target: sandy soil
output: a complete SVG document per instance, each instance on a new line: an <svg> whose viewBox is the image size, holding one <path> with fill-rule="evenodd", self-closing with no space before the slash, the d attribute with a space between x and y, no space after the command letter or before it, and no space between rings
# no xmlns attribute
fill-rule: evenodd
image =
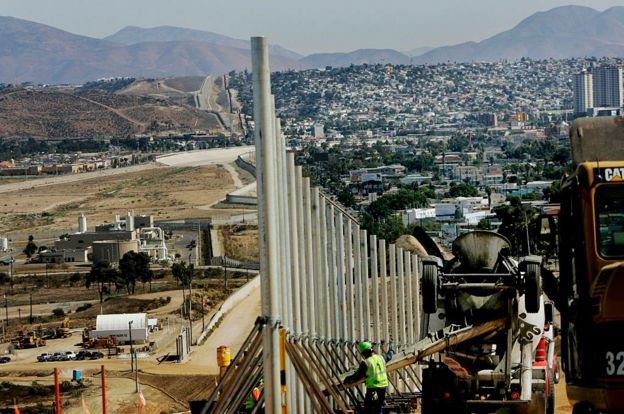
<svg viewBox="0 0 624 414"><path fill-rule="evenodd" d="M216 347L227 344L235 354L244 339L252 329L254 320L260 312L259 290L255 290L229 313L204 344L194 347L190 357L181 364L169 362L158 363L158 358L171 352L175 352L175 337L184 322L173 313L180 307L182 299L181 291L136 295L136 298L148 299L161 296L165 293L173 298L171 303L147 313L160 316L164 329L149 336L151 341L156 341L159 349L153 354L139 354L139 381L148 404L144 413L156 413L185 409L188 400L206 398L214 382L214 375L219 371L216 362ZM4 381L28 384L35 380L43 384L52 383L51 371L54 366L60 369L61 381L70 380L73 370L80 370L83 378L94 385L83 393L86 404L93 414L100 412L101 401L99 372L101 364L105 366L108 373L107 389L109 412L122 413L136 412L137 397L133 380L128 379L129 361L126 357L89 361L72 361L49 363L36 363L36 356L43 352L64 352L70 350L77 352L79 348L79 327L73 337L49 341L45 348L18 350L9 364L0 365L0 377ZM81 403L79 397L63 398L64 412L81 413ZM201 319L194 323L194 332L201 332Z"/></svg>

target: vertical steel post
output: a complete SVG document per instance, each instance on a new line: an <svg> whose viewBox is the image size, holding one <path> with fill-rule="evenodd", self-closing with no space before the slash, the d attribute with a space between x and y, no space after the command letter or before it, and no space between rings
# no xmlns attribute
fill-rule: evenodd
<svg viewBox="0 0 624 414"><path fill-rule="evenodd" d="M339 327L338 318L338 299L337 284L336 263L337 259L335 221L334 207L332 203L328 203L327 211L328 239L328 264L329 270L328 274L329 278L331 299L330 303L332 327L331 334L331 338L337 339L339 335L338 329Z"/></svg>
<svg viewBox="0 0 624 414"><path fill-rule="evenodd" d="M396 251L397 261L398 279L397 283L399 288L398 297L398 336L400 345L403 346L407 343L406 339L405 304L405 290L404 292L405 285L404 262L403 249L397 247Z"/></svg>
<svg viewBox="0 0 624 414"><path fill-rule="evenodd" d="M410 345L414 344L414 326L413 321L414 315L413 306L412 289L413 277L411 261L411 253L405 249L404 251L405 283L404 289L406 298L406 317L407 337L407 341Z"/></svg>
<svg viewBox="0 0 624 414"><path fill-rule="evenodd" d="M319 311L322 315L323 320L324 330L321 335L322 338L331 338L331 320L330 305L331 297L329 293L328 260L328 255L327 248L328 242L327 217L326 213L327 207L327 203L325 199L320 199L320 209L321 241L321 270L320 281L322 285L322 295L323 303Z"/></svg>
<svg viewBox="0 0 624 414"><path fill-rule="evenodd" d="M419 259L417 254L413 254L412 259L412 268L413 280L412 287L413 291L412 296L413 301L414 321L414 327L415 341L418 342L421 338L421 322L422 314L421 310L420 291L420 284L419 263Z"/></svg>
<svg viewBox="0 0 624 414"><path fill-rule="evenodd" d="M287 284L288 266L288 238L289 232L287 231L288 219L288 212L286 196L286 175L284 159L285 159L285 149L284 140L281 134L281 127L279 118L275 118L274 130L276 142L276 160L277 164L276 183L276 189L278 200L278 208L281 214L277 214L279 254L279 289L281 293L289 292ZM280 300L280 308L279 315L282 326L290 327L288 319L290 312L286 310L289 308L290 295L285 294L281 294L279 298ZM273 99L273 109L275 112L274 97Z"/></svg>
<svg viewBox="0 0 624 414"><path fill-rule="evenodd" d="M299 284L300 280L299 265L299 260L300 254L298 241L300 236L298 230L299 230L297 208L296 169L295 171L294 153L287 153L287 164L288 186L287 192L289 215L289 230L291 241L290 280L291 290L288 291L288 296L292 297L291 307L289 310L289 319L291 323L290 329L297 335L301 333L301 313L300 300L298 295L300 290Z"/></svg>
<svg viewBox="0 0 624 414"><path fill-rule="evenodd" d="M380 272L381 294L381 334L383 339L388 342L390 340L388 324L389 323L388 312L388 281L387 264L386 245L386 241L380 238L379 243L379 256Z"/></svg>
<svg viewBox="0 0 624 414"><path fill-rule="evenodd" d="M279 296L278 269L276 214L277 208L275 158L275 140L273 134L274 123L271 111L270 84L270 72L268 62L268 43L265 37L254 37L251 39L252 53L253 86L256 152L256 166L259 171L257 191L258 196L261 275L261 302L262 313L267 323L263 331L263 359L265 386L265 407L267 412L278 412L281 406L279 362L279 334L277 325Z"/></svg>
<svg viewBox="0 0 624 414"><path fill-rule="evenodd" d="M59 377L59 369L55 367L54 370L54 392L55 410L55 414L61 414L60 392Z"/></svg>
<svg viewBox="0 0 624 414"><path fill-rule="evenodd" d="M390 325L391 335L393 342L398 345L400 341L398 333L398 302L399 302L397 290L397 276L396 272L397 268L396 255L396 246L390 243L389 248L390 283L391 297L390 303L391 315L391 321Z"/></svg>
<svg viewBox="0 0 624 414"><path fill-rule="evenodd" d="M354 301L354 290L353 269L354 265L353 254L353 241L352 222L348 217L345 224L345 245L346 267L345 274L347 305L347 310L344 316L347 326L348 333L346 339L348 338L351 342L355 340L355 330L354 315L356 311Z"/></svg>
<svg viewBox="0 0 624 414"><path fill-rule="evenodd" d="M309 334L308 317L307 284L307 261L305 240L306 240L305 234L306 222L305 224L304 189L302 171L302 166L296 166L297 207L298 219L298 233L299 237L297 241L299 253L299 291L293 293L299 295L299 300L301 312L301 333Z"/></svg>
<svg viewBox="0 0 624 414"><path fill-rule="evenodd" d="M337 274L338 296L339 305L338 310L338 316L337 320L339 323L339 335L336 339L344 340L347 336L347 304L345 288L346 279L345 276L345 252L344 229L344 222L345 218L341 212L336 212L335 219L336 223L337 249Z"/></svg>
<svg viewBox="0 0 624 414"><path fill-rule="evenodd" d="M369 269L368 260L369 256L368 251L368 235L366 230L361 230L360 241L361 239L361 272L363 296L364 328L364 334L363 339L367 339L370 338L370 328L371 320L369 282Z"/></svg>
<svg viewBox="0 0 624 414"><path fill-rule="evenodd" d="M372 316L373 324L373 338L376 342L380 342L381 338L380 321L380 300L379 283L378 262L377 235L370 235L370 253L371 251L370 269L372 288L372 298L373 304L372 308L373 318Z"/></svg>
<svg viewBox="0 0 624 414"><path fill-rule="evenodd" d="M321 251L323 247L321 244L321 231L320 198L319 189L316 187L311 188L312 228L313 252L314 286L315 320L316 334L319 335L324 331L324 320L322 316L323 297L322 282L323 277L321 259Z"/></svg>
<svg viewBox="0 0 624 414"><path fill-rule="evenodd" d="M106 388L106 375L105 366L101 364L101 384L102 410L102 414L106 414L107 410Z"/></svg>
<svg viewBox="0 0 624 414"><path fill-rule="evenodd" d="M305 227L304 231L305 239L306 271L305 277L307 308L307 318L308 332L313 336L316 332L315 320L314 291L314 281L315 277L314 272L313 259L312 219L311 202L310 181L309 177L304 177L303 182L304 208L304 221Z"/></svg>
<svg viewBox="0 0 624 414"><path fill-rule="evenodd" d="M354 242L353 243L355 256L354 259L354 269L355 291L355 300L356 310L355 314L357 333L357 340L362 340L367 338L364 335L364 314L362 281L361 272L362 272L361 255L360 227L356 223L353 227Z"/></svg>

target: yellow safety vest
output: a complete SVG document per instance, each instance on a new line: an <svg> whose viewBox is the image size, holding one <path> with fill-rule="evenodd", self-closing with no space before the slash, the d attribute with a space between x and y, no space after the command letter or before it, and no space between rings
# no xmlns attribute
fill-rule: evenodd
<svg viewBox="0 0 624 414"><path fill-rule="evenodd" d="M366 376L366 388L386 388L388 385L388 380L386 372L386 366L384 358L377 354L373 354L368 358L365 361L367 367Z"/></svg>

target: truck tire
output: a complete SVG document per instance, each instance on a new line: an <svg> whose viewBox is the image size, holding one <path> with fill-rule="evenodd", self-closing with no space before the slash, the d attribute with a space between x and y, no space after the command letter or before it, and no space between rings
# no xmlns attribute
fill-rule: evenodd
<svg viewBox="0 0 624 414"><path fill-rule="evenodd" d="M435 263L427 263L423 263L422 293L423 301L423 311L429 314L437 312L437 301L438 269Z"/></svg>
<svg viewBox="0 0 624 414"><path fill-rule="evenodd" d="M554 383L557 384L560 382L561 373L560 368L560 362L556 356L555 355L554 378Z"/></svg>
<svg viewBox="0 0 624 414"><path fill-rule="evenodd" d="M525 305L527 313L537 313L540 309L540 301L542 293L541 280L541 271L540 264L528 262L530 263L526 263L525 282Z"/></svg>

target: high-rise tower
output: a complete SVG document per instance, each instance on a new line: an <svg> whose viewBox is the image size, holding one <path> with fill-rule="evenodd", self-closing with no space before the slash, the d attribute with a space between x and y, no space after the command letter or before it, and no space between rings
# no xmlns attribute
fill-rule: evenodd
<svg viewBox="0 0 624 414"><path fill-rule="evenodd" d="M593 79L592 74L586 70L581 71L583 72L574 75L574 114L585 114L589 108L594 106Z"/></svg>
<svg viewBox="0 0 624 414"><path fill-rule="evenodd" d="M593 85L593 93L594 97L593 102L593 107L621 108L624 102L623 81L623 72L621 67L613 66L603 66L592 69Z"/></svg>

